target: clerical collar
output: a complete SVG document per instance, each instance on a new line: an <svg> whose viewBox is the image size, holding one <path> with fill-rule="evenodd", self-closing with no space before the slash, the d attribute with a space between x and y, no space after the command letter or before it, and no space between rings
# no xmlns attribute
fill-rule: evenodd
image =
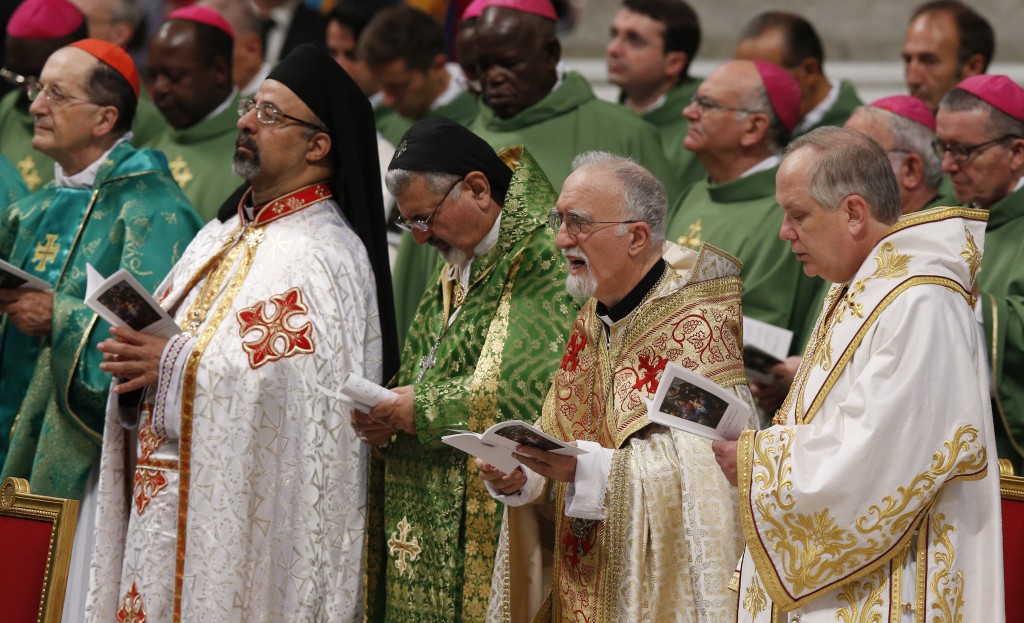
<svg viewBox="0 0 1024 623"><path fill-rule="evenodd" d="M433 102L430 106L431 111L451 103L466 90L466 84L465 75L459 64L449 62L444 66L449 76L448 86Z"/></svg>
<svg viewBox="0 0 1024 623"><path fill-rule="evenodd" d="M76 188L80 189L91 188L94 184L100 168L103 163L114 149L123 142L128 141L132 138L133 134L129 131L120 137L114 144L92 163L81 171L73 175L67 175L59 164L54 163L54 178L56 186L64 188Z"/></svg>
<svg viewBox="0 0 1024 623"><path fill-rule="evenodd" d="M605 324L609 326L623 319L636 309L654 287L664 272L667 265L663 258L659 258L657 262L630 292L617 304L610 309L605 306L602 302L598 301L596 305L596 314Z"/></svg>
<svg viewBox="0 0 1024 623"><path fill-rule="evenodd" d="M817 126L824 118L827 112L831 110L838 100L841 89L841 85L838 79L829 79L830 90L827 96L803 117L794 130L794 134L802 134Z"/></svg>
<svg viewBox="0 0 1024 623"><path fill-rule="evenodd" d="M484 238L475 248L472 256L460 264L452 267L451 272L446 278L455 279L458 274L458 281L463 284L469 284L469 278L472 264L475 258L482 256L492 249L497 244L500 233L501 215L500 211L492 227Z"/></svg>
<svg viewBox="0 0 1024 623"><path fill-rule="evenodd" d="M254 220L256 225L262 225L292 214L321 201L331 198L333 194L330 187L327 183L321 182L294 191L259 206L251 206L252 188L247 189L239 205L239 213L242 220L246 222Z"/></svg>

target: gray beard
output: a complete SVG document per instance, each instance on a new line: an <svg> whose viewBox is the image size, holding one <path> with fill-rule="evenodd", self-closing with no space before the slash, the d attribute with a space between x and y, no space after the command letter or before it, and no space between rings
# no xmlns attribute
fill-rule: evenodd
<svg viewBox="0 0 1024 623"><path fill-rule="evenodd" d="M253 157L243 156L236 152L233 162L232 167L234 173L241 178L250 181L260 172L260 164L258 155Z"/></svg>

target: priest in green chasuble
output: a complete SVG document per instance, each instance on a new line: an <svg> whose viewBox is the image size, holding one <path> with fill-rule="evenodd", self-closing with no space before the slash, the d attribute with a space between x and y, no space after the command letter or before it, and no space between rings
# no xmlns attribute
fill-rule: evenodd
<svg viewBox="0 0 1024 623"><path fill-rule="evenodd" d="M983 332L988 349L987 364L992 376L992 410L995 420L999 456L1012 461L1018 474L1024 473L1024 288L1024 176L1024 89L1006 76L985 74L965 79L942 99L937 116L937 150L941 150L943 170L950 176L958 200L969 206L987 210L989 214L985 235L985 256L977 284L975 311L979 329Z"/></svg>
<svg viewBox="0 0 1024 623"><path fill-rule="evenodd" d="M188 6L171 12L150 43L147 73L151 86L150 95L167 122L167 129L148 146L165 152L173 177L199 214L207 221L215 217L221 205L243 180L232 171L231 163L238 134L236 123L238 119L239 95L232 82L233 30L218 12L206 6Z"/></svg>
<svg viewBox="0 0 1024 623"><path fill-rule="evenodd" d="M809 273L833 282L790 392L769 429L743 432L738 441L712 443L721 469L739 489L740 516L746 548L737 577L739 623L869 621L1000 621L1004 620L999 478L984 345L973 310L985 239L985 211L965 208L936 208L901 217L898 187L887 155L876 143L858 132L826 126L793 141L779 170L777 196L785 217L780 234Z"/></svg>
<svg viewBox="0 0 1024 623"><path fill-rule="evenodd" d="M367 443L376 447L371 473L367 544L367 620L391 622L484 621L502 508L471 473L472 457L439 442L452 429L481 431L502 420L535 417L558 363L560 344L577 308L562 286L565 271L545 222L556 193L528 150L516 146L497 155L492 148L455 121L430 116L414 125L399 143L387 175L387 184L402 214L399 224L409 229L418 244L430 244L442 254L418 308L403 351L400 371L391 384L399 396L381 403L367 414L353 411L352 424Z"/></svg>
<svg viewBox="0 0 1024 623"><path fill-rule="evenodd" d="M742 364L739 262L707 243L698 252L663 241L667 203L664 188L650 173L632 161L599 151L578 156L550 217L550 225L568 263L567 291L585 302L574 323L550 392L542 408L538 425L548 433L588 451L573 458L521 445L517 449L522 466L508 475L479 460L475 463L493 496L508 505L494 569L488 622L588 621L592 623L635 621L727 623L735 617L736 599L727 587L742 549L736 493L718 469L708 439L648 421L646 400L652 398L668 360L680 364L729 389L752 408L747 427L757 426Z"/></svg>
<svg viewBox="0 0 1024 623"><path fill-rule="evenodd" d="M87 39L52 54L31 94L35 96L30 111L37 117L33 146L56 162L57 178L39 191L8 206L3 213L0 257L53 285L53 291L0 290L0 311L4 312L0 366L0 457L7 456L2 474L29 478L34 492L81 500L89 471L98 458L109 377L98 368L102 357L94 346L107 336L108 325L84 305L87 263L105 276L125 267L145 288L154 289L202 225L172 180L162 155L151 150L137 150L124 140L132 121L140 80L131 59L121 49L104 41Z"/></svg>
<svg viewBox="0 0 1024 623"><path fill-rule="evenodd" d="M695 153L708 172L706 179L691 186L678 207L670 216L666 228L666 239L695 250L705 241L737 257L742 265L744 315L796 332L801 329L815 290L815 283L805 276L785 244L777 235L782 219L775 202L775 177L779 156L799 118L800 91L797 82L779 66L763 61L731 61L720 66L702 82L694 99L683 111L690 122L684 145Z"/></svg>

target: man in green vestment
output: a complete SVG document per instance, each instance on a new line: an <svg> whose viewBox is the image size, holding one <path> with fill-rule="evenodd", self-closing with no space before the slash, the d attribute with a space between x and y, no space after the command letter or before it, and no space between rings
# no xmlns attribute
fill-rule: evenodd
<svg viewBox="0 0 1024 623"><path fill-rule="evenodd" d="M9 160L0 153L0 211L6 210L9 205L18 199L28 194L28 189L17 170Z"/></svg>
<svg viewBox="0 0 1024 623"><path fill-rule="evenodd" d="M469 128L497 149L522 144L535 156L552 184L559 189L569 173L572 157L585 151L602 150L636 159L665 184L672 204L681 196L680 184L665 156L658 134L652 126L622 107L598 99L582 76L575 72L557 73L562 49L555 30L555 13L548 0L517 0L486 5L474 26L473 66L466 71L481 83L481 101L479 114Z"/></svg>
<svg viewBox="0 0 1024 623"><path fill-rule="evenodd" d="M801 89L800 123L792 130L795 137L821 126L841 126L862 102L851 83L846 80L829 80L824 71L824 48L813 26L804 18L796 14L778 11L769 11L756 16L741 31L734 58L746 60L764 60L781 66L797 80Z"/></svg>
<svg viewBox="0 0 1024 623"><path fill-rule="evenodd" d="M53 291L0 290L0 312L4 313L0 362L0 433L12 432L3 474L29 478L33 492L81 500L86 477L98 457L110 376L98 369L102 358L95 345L107 336L107 327L84 303L87 263L105 277L124 267L147 289L154 289L202 224L172 180L161 155L150 150L137 150L123 140L133 116L140 81L133 63L122 49L101 40L87 39L53 53L30 92L35 96L30 110L37 120L33 146L57 162L55 181L10 206L3 214L0 257L53 285ZM8 450L8 440L3 438L0 448Z"/></svg>
<svg viewBox="0 0 1024 623"><path fill-rule="evenodd" d="M606 63L609 82L621 88L620 103L632 109L657 129L672 171L682 190L706 176L706 172L693 153L682 146L689 122L682 114L700 84L701 79L690 76L689 69L699 46L701 34L699 20L693 9L683 0L625 0L611 23L611 39L606 47Z"/></svg>
<svg viewBox="0 0 1024 623"><path fill-rule="evenodd" d="M170 127L150 146L166 153L172 175L198 213L207 221L215 217L220 206L242 181L231 169L237 134L238 91L232 84L232 60L233 38L231 28L220 14L208 7L191 6L172 12L161 26L150 45L147 73L153 99Z"/></svg>
<svg viewBox="0 0 1024 623"><path fill-rule="evenodd" d="M775 174L778 167L779 155L799 117L800 88L792 77L778 66L764 61L731 61L717 68L700 86L693 102L684 111L690 122L684 145L696 154L708 172L708 179L693 185L668 223L666 234L668 240L695 249L708 242L737 257L742 263L744 315L796 332L801 330L816 284L807 277L785 243L776 235L782 223L782 214L775 201Z"/></svg>
<svg viewBox="0 0 1024 623"><path fill-rule="evenodd" d="M937 116L936 151L941 153L943 170L951 177L957 199L966 205L990 211L985 236L985 252L975 292L975 313L987 341L993 388L993 413L999 457L1012 460L1018 473L1024 472L1024 288L1024 189L1024 89L1005 76L984 74L967 78L941 100Z"/></svg>
<svg viewBox="0 0 1024 623"><path fill-rule="evenodd" d="M396 110L400 119L378 126L378 131L395 146L412 123L428 115L446 117L467 127L477 115L477 99L466 89L466 81L459 64L449 62L445 49L445 35L443 27L426 13L410 6L396 6L380 11L368 24L360 39L359 56L368 66L383 94L382 105ZM402 235L393 268L396 312L400 346L404 341L406 333L437 261L437 253L428 245L417 244L408 233Z"/></svg>
<svg viewBox="0 0 1024 623"><path fill-rule="evenodd" d="M17 87L0 99L0 150L17 168L29 190L33 193L54 178L53 160L33 149L32 144L34 129L32 114L28 111L30 103L26 95L28 85L36 81L48 57L56 50L87 36L87 27L82 13L67 0L26 0L15 10L6 26L5 57L2 77Z"/></svg>
<svg viewBox="0 0 1024 623"><path fill-rule="evenodd" d="M560 344L578 307L563 290L564 264L544 223L557 195L529 151L517 146L496 155L486 143L452 120L430 116L415 124L399 144L386 179L402 215L400 223L411 230L418 243L434 245L446 261L433 272L433 287L424 293L405 344L400 370L392 385L398 396L378 404L369 414L353 411L353 427L368 444L381 446L371 469L367 538L367 621L399 622L484 621L502 509L489 495L479 479L466 477L472 457L439 442L452 428L482 432L499 421L535 417L558 363Z"/></svg>

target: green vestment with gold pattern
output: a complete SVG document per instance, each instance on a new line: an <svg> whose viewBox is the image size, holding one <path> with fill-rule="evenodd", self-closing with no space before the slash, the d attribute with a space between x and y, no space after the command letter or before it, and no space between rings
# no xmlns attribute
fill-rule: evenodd
<svg viewBox="0 0 1024 623"><path fill-rule="evenodd" d="M397 385L415 384L415 437L401 432L371 465L367 537L367 620L380 623L483 621L486 612L502 507L488 493L472 465L473 458L440 442L440 437L457 428L481 432L498 421L536 418L558 362L561 345L578 308L565 291L565 263L545 222L557 195L530 153L515 147L501 154L514 171L501 213L498 243L488 252L473 261L465 300L449 329L442 331L444 309L441 285L429 288L422 298L404 348ZM417 383L422 358L431 356L437 361ZM433 283L439 283L441 267L434 271Z"/></svg>
<svg viewBox="0 0 1024 623"><path fill-rule="evenodd" d="M0 154L0 211L4 210L13 202L28 194L28 189L16 168L13 165L8 158Z"/></svg>
<svg viewBox="0 0 1024 623"><path fill-rule="evenodd" d="M172 175L198 214L206 221L213 220L222 204L243 181L233 173L232 165L238 133L238 95L236 94L225 108L209 119L205 119L188 128L178 129L168 126L165 132L148 146L164 152Z"/></svg>
<svg viewBox="0 0 1024 623"><path fill-rule="evenodd" d="M801 264L791 252L789 243L778 238L784 214L775 201L775 177L778 166L716 185L705 180L693 185L676 212L669 219L666 226L666 239L696 250L705 241L737 257L743 264L741 275L743 282L743 310L745 315L799 333L803 330L806 316L818 313L811 307L819 288L818 283L805 275ZM791 348L795 351L799 344L797 335Z"/></svg>
<svg viewBox="0 0 1024 623"><path fill-rule="evenodd" d="M98 369L103 356L95 346L109 335L109 325L84 305L87 263L105 277L123 267L152 292L202 225L199 219L173 181L161 154L122 143L109 152L91 188L66 188L50 183L41 191L12 204L3 214L0 257L54 285L51 335L37 339L20 332L4 318L0 351L0 430L4 435L3 451L8 449L6 432L12 432L2 475L29 478L33 492L80 500L87 473L98 458L110 375Z"/></svg>

